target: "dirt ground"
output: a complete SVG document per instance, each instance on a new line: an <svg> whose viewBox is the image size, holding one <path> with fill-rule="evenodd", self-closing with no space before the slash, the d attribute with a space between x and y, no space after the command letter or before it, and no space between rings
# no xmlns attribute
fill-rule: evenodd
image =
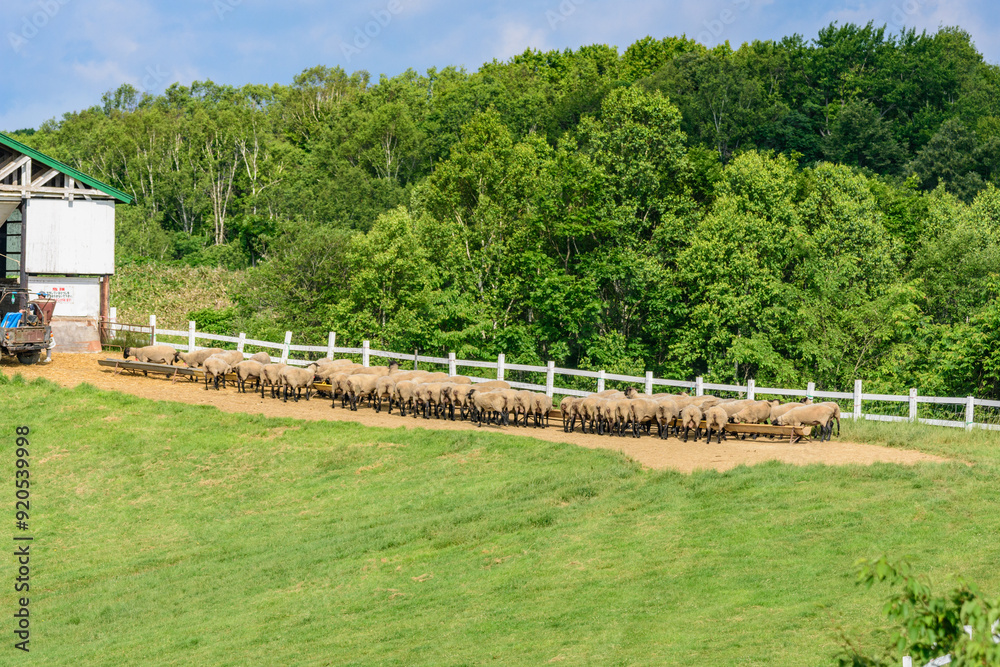
<svg viewBox="0 0 1000 667"><path fill-rule="evenodd" d="M687 473L700 469L727 470L741 464L752 464L773 460L799 465L889 462L903 464L923 462L944 462L948 459L918 452L836 440L824 443L806 442L792 445L786 440L729 440L722 443L682 442L675 438L642 437L638 439L563 432L561 425L553 425L545 429L506 427L502 431L549 441L568 443L593 449L602 448L620 451L645 466L656 469L672 469ZM233 388L205 391L203 384L184 379L173 382L161 375L133 375L127 372L116 375L113 370L98 365L98 358L112 358L110 354L54 354L52 364L25 366L10 358L0 360L0 370L9 376L18 373L29 379L41 376L69 388L85 382L102 389L124 392L146 398L215 406L223 411L317 420L350 420L373 426L396 428L400 427L446 430L477 428L467 423L405 417L360 407L357 412L331 407L329 399L286 403L268 398L262 400L259 394L240 394Z"/></svg>

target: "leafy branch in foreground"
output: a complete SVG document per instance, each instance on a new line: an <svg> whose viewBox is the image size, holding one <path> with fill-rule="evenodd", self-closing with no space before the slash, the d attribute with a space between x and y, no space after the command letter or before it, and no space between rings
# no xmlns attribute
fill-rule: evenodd
<svg viewBox="0 0 1000 667"><path fill-rule="evenodd" d="M915 574L911 565L905 560L895 564L883 556L873 561L865 559L858 562L858 583L870 587L877 583L887 582L891 587L902 589L889 597L882 610L896 627L892 632L890 645L885 648L881 656L864 656L856 643L846 636L841 637L843 648L836 658L841 666L864 667L898 665L898 658L892 659L889 654L912 656L915 665L923 665L936 658L949 653L953 667L986 666L1000 664L1000 645L994 637L1000 617L1000 599L987 599L974 585L959 578L953 588L942 593L935 593L928 578Z"/></svg>

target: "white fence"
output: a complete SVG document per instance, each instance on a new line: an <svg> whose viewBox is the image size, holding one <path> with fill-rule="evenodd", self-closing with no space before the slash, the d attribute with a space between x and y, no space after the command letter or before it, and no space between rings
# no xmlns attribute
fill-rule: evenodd
<svg viewBox="0 0 1000 667"><path fill-rule="evenodd" d="M185 351L207 346L198 344L198 340L232 344L242 353L246 345L278 351L272 360L299 366L308 365L313 360L293 357L292 353L298 352L324 356L332 359L336 355L360 355L362 365L369 366L373 357L413 363L415 369L420 363L447 366L448 375L457 375L460 367L494 370L496 379L504 380L506 371L520 371L545 375L545 385L507 380L515 388L543 391L550 395L584 396L604 390L607 381L630 383L643 386L645 393L653 393L655 387L669 387L702 395L705 391L737 393L751 399L760 396L808 397L853 403L851 412L844 411L844 417L877 421L919 422L933 425L971 429L978 428L1000 431L1000 424L975 422L976 408L1000 408L1000 402L976 398L972 396L955 398L918 395L917 389L911 389L907 396L863 393L861 380L856 380L852 392L818 391L812 382L804 389L757 387L754 380L749 380L747 385L735 385L706 383L700 376L691 381L654 378L652 372L647 372L642 377L557 367L550 361L545 367L507 363L503 353L494 361L459 360L452 352L445 358L370 349L369 341L363 341L360 348L337 347L335 332L330 332L326 346L292 345L292 331L286 331L283 344L247 338L245 332L233 337L195 331L196 323L192 320L187 331L157 329L155 315L151 315L149 323L154 344L159 336L186 338L187 343L169 342L175 348ZM964 420L918 418L919 404L953 406L955 412L964 412ZM863 411L864 402L900 403L908 405L907 416L867 413ZM593 391L555 386L557 375L594 379L595 387ZM127 330L128 326L111 322L112 331ZM480 383L491 378L472 378Z"/></svg>

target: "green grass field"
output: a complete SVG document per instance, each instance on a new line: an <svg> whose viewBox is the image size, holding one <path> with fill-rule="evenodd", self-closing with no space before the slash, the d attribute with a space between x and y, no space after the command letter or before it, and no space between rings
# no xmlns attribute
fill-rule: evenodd
<svg viewBox="0 0 1000 667"><path fill-rule="evenodd" d="M8 545L13 534L14 427L30 426L32 500L31 663L65 665L479 664L830 665L840 627L868 645L885 642L886 631L880 608L887 591L855 587L853 564L860 557L905 555L941 584L958 572L994 595L1000 588L1000 436L881 424L844 425L847 436L954 455L974 465L799 467L775 463L692 475L644 470L619 455L496 433L377 429L348 423L295 421L222 413L212 408L150 401L82 386L70 391L44 381L27 384L0 378L0 421L5 442L0 480ZM2 664L28 664L11 646L15 594L7 583L0 613L6 620ZM10 555L3 562L3 579L12 583L15 565Z"/></svg>

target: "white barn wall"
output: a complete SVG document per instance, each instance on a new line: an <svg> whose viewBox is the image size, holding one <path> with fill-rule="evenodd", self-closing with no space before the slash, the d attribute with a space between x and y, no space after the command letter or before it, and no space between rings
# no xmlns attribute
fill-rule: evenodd
<svg viewBox="0 0 1000 667"><path fill-rule="evenodd" d="M97 318L100 314L100 279L96 277L65 277L59 278L29 277L29 289L33 292L45 292L56 300L54 317L88 317Z"/></svg>
<svg viewBox="0 0 1000 667"><path fill-rule="evenodd" d="M31 274L114 274L114 223L115 203L108 200L85 200L80 196L74 200L35 198L27 200L25 261L27 272Z"/></svg>

